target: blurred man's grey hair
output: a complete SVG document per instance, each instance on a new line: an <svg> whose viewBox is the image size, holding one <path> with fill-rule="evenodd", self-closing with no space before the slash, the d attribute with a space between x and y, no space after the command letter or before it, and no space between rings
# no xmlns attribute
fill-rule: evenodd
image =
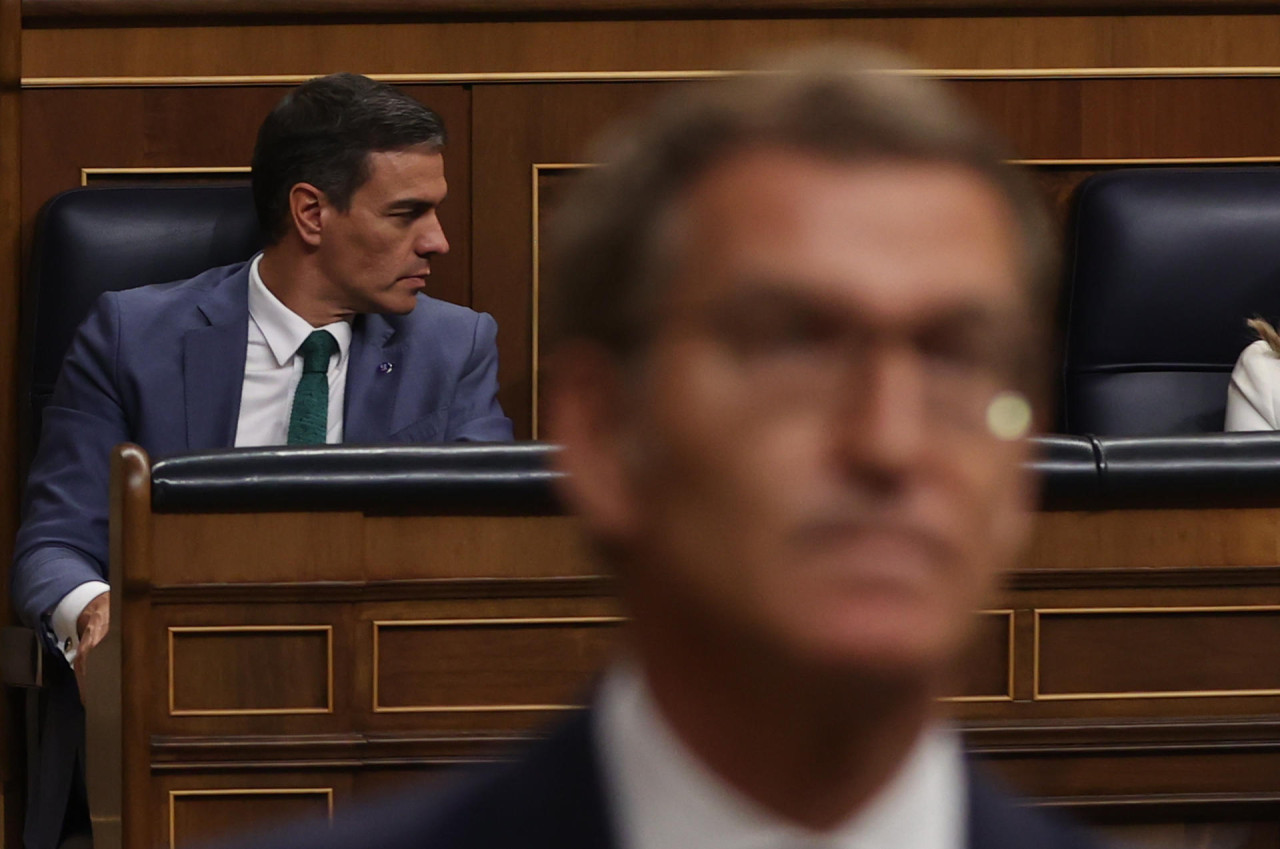
<svg viewBox="0 0 1280 849"><path fill-rule="evenodd" d="M783 57L742 75L691 86L660 102L654 110L610 132L594 158L605 164L581 176L555 218L549 253L552 275L548 315L553 340L582 339L596 342L625 362L641 350L652 325L658 292L681 253L673 222L683 196L710 167L750 147L775 146L842 162L897 161L955 164L974 169L1007 201L1016 224L1028 295L1029 321L1024 391L1042 395L1052 314L1056 307L1059 269L1055 232L1039 192L1022 170L1008 164L1009 151L944 85L910 70L900 57L878 50L846 47L810 50Z"/></svg>

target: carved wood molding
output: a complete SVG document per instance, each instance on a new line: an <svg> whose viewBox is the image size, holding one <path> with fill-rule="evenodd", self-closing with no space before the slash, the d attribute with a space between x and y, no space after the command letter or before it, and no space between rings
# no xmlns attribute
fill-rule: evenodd
<svg viewBox="0 0 1280 849"><path fill-rule="evenodd" d="M382 768L406 766L443 766L497 760L541 735L506 731L445 733L358 733L322 735L153 736L150 740L151 769L166 772L233 770L283 770L309 767ZM1134 756L1186 752L1209 754L1247 753L1272 756L1280 747L1280 722L1274 716L1150 719L1082 719L958 722L967 750L988 760L1024 756L1084 757L1102 754Z"/></svg>
<svg viewBox="0 0 1280 849"><path fill-rule="evenodd" d="M1275 4L1269 0L21 0L24 20L45 25L136 19L172 19L215 18L238 19L332 17L371 19L386 16L424 18L674 17L856 15L1069 14L1137 14L1274 12Z"/></svg>
<svg viewBox="0 0 1280 849"><path fill-rule="evenodd" d="M537 578L453 578L379 581L206 584L153 587L147 589L155 604L307 603L358 603L451 599L471 599L595 597L616 594L616 581L604 576Z"/></svg>

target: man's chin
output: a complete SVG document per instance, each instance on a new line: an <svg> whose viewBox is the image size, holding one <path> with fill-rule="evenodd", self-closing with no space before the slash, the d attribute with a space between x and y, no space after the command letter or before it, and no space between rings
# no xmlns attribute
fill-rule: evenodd
<svg viewBox="0 0 1280 849"><path fill-rule="evenodd" d="M793 644L799 660L815 669L841 675L857 675L877 678L914 680L946 676L955 654L954 648L961 636L953 629L940 627L936 617L913 616L908 612L888 608L824 622L812 620Z"/></svg>
<svg viewBox="0 0 1280 849"><path fill-rule="evenodd" d="M412 312L416 307L419 300L416 293L412 293L405 296L392 299L388 299L379 303L376 311L382 314L397 315L406 315Z"/></svg>

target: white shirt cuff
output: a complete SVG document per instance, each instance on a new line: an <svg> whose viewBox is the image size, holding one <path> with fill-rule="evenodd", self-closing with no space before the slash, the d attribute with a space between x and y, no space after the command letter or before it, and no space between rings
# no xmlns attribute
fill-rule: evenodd
<svg viewBox="0 0 1280 849"><path fill-rule="evenodd" d="M50 626L58 646L68 663L74 661L78 651L79 640L77 622L81 614L91 601L109 590L109 585L101 581L89 581L80 585L65 595L54 609L50 617Z"/></svg>

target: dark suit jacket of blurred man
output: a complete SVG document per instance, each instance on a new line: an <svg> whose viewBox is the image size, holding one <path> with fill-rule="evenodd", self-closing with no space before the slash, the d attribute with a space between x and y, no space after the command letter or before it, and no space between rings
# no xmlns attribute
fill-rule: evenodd
<svg viewBox="0 0 1280 849"><path fill-rule="evenodd" d="M330 829L318 824L307 830L287 830L252 841L247 847L305 846L309 849L424 849L622 849L628 844L615 833L601 773L592 710L575 714L546 740L535 744L517 763L486 768L467 780L435 794L426 789L359 811ZM972 766L968 769L965 849L1098 849L1098 844L1081 830L1017 805Z"/></svg>

